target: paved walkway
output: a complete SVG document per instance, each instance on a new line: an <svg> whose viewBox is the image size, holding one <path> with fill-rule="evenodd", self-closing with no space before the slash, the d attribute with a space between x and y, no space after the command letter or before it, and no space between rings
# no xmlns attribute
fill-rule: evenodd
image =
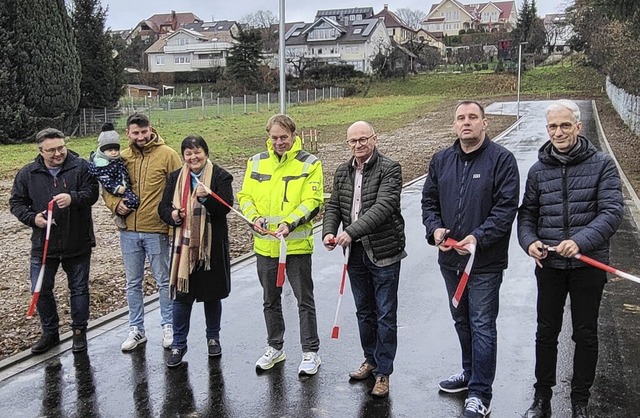
<svg viewBox="0 0 640 418"><path fill-rule="evenodd" d="M164 364L168 352L162 348L157 303L147 306L146 325L149 340L145 347L126 354L119 349L128 332L125 316L91 328L88 354L71 354L69 341L43 356L32 357L25 353L21 361L0 369L0 417L37 416L119 417L126 416L281 417L455 417L460 415L465 395L439 395L436 382L460 370L459 348L448 309L445 288L436 263L436 250L426 244L421 223L420 195L422 183L421 179L404 190L402 204L407 226L407 258L403 261L399 294L399 344L389 399L375 400L368 394L374 381L350 383L346 373L362 361L352 298L348 291L344 299L340 340L330 339L342 261L340 253L323 250L318 233L313 261L323 365L316 376L299 378L296 371L301 357L295 299L287 285L284 298L287 360L266 373L256 374L254 364L266 344L261 305L261 292L252 258L235 265L232 270L232 294L223 304L222 338L223 356L212 361L207 358L202 309L200 304L195 307L184 366L170 371ZM494 387L493 418L518 417L531 403L534 365L535 311L536 290L532 263L512 238L509 267L500 294L498 371ZM638 288L636 284L615 279L607 286L601 313L601 358L592 397L593 417L640 416L638 371L640 367ZM540 146L546 139L543 111L546 102L521 102L521 124L497 140L516 153L523 182ZM614 266L638 274L640 248L637 230L628 214L613 242ZM554 417L570 417L569 392L572 349L570 330L564 329L560 349L558 381L553 402ZM589 138L596 138L590 102L581 102ZM490 105L489 112L515 114L515 103Z"/></svg>

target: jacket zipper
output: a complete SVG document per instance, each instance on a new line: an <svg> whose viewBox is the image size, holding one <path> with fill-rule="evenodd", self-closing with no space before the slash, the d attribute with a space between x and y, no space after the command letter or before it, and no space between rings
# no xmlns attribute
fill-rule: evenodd
<svg viewBox="0 0 640 418"><path fill-rule="evenodd" d="M141 155L140 165L138 179L138 196L141 202L142 196L141 198L142 177L142 170L144 163L144 154L143 150L139 150ZM137 212L139 211L135 211L131 214L134 216L134 221L135 231L139 230L138 229L137 220L138 222Z"/></svg>
<svg viewBox="0 0 640 418"><path fill-rule="evenodd" d="M562 171L562 185L563 207L563 225L564 239L567 240L570 238L569 223L569 216L568 193L567 176L566 169L566 165L563 163L561 173ZM571 259L567 259L568 268L572 268L572 264Z"/></svg>

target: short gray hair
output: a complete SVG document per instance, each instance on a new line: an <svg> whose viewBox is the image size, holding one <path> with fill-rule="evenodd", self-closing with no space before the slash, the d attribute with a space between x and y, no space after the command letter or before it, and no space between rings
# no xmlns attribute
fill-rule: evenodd
<svg viewBox="0 0 640 418"><path fill-rule="evenodd" d="M49 139L65 139L64 133L57 129L53 128L46 128L36 133L36 140L37 144L41 144L44 140Z"/></svg>
<svg viewBox="0 0 640 418"><path fill-rule="evenodd" d="M561 99L556 101L552 103L546 108L545 113L545 117L548 117L549 113L553 111L565 110L570 110L574 118L575 122L581 122L581 116L580 109L574 101L565 99Z"/></svg>

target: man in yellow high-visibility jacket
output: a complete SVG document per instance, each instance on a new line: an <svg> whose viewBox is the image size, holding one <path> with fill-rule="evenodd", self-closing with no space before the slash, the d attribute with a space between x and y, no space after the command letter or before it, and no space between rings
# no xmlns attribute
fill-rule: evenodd
<svg viewBox="0 0 640 418"><path fill-rule="evenodd" d="M303 354L299 370L299 375L312 375L317 373L321 360L317 353L319 345L311 269L311 257L313 250L313 218L318 213L323 202L323 178L321 162L314 156L302 150L301 139L295 135L296 129L295 123L288 115L275 115L268 120L266 128L268 133L267 151L249 158L242 188L238 195L239 204L242 211L259 229L264 228L286 237L287 247L286 271L288 279L298 303L301 342ZM276 282L280 244L278 239L271 235L254 234L254 250L257 256L257 272L263 291L263 307L267 331L267 349L255 364L257 369L267 370L286 358L283 348L285 326L282 313L281 298L282 288L276 286Z"/></svg>

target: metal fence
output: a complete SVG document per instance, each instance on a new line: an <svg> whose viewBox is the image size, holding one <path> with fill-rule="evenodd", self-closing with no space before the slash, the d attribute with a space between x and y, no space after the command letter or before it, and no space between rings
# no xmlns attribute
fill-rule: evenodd
<svg viewBox="0 0 640 418"><path fill-rule="evenodd" d="M113 122L117 130L123 128L125 123L124 118L136 112L146 114L153 124L171 122L186 122L203 118L218 117L224 117L263 112L271 112L279 110L279 94L273 93L226 97L222 97L214 93L203 93L199 95L177 96L161 96L150 98L127 98L120 101L118 109L80 109L75 134L84 136L99 133L103 122ZM304 104L337 99L344 97L344 89L339 87L322 88L288 91L286 95L287 107Z"/></svg>

